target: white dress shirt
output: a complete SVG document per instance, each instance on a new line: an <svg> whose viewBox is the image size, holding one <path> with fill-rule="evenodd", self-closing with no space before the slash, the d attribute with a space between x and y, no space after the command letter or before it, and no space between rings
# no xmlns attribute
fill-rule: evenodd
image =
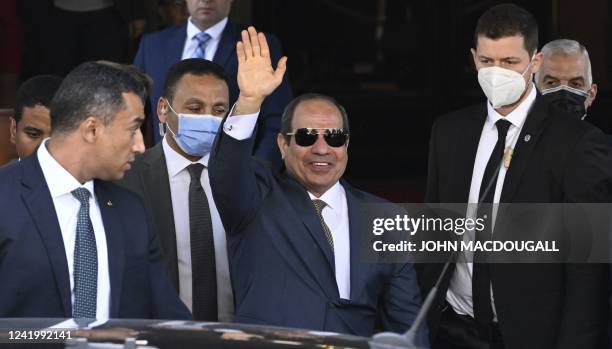
<svg viewBox="0 0 612 349"><path fill-rule="evenodd" d="M90 193L89 204L90 208L89 213L94 232L97 251L97 295L96 318L100 320L109 318L110 300L110 283L106 237L99 205L95 195L94 184L92 180L82 184L57 162L47 150L47 138L37 150L38 159L46 182L52 198L63 240L68 268L71 292L71 301L74 308L74 252L76 241L76 231L80 202L70 193L76 189L82 187L86 188Z"/></svg>
<svg viewBox="0 0 612 349"><path fill-rule="evenodd" d="M215 55L224 29L228 21L228 17L226 17L211 27L204 31L212 37L207 42L205 48L205 59L211 61L212 61ZM187 33L181 60L182 59L195 58L195 54L199 44L199 42L195 36L201 32L193 23L190 16L187 23Z"/></svg>
<svg viewBox="0 0 612 349"><path fill-rule="evenodd" d="M179 282L179 294L181 299L191 311L193 302L192 293L192 273L189 214L189 188L191 180L187 167L193 163L172 149L164 136L162 143L168 174L176 235ZM228 262L226 237L224 228L213 198L208 173L208 162L210 153L206 155L196 162L205 166L201 175L201 183L208 201L213 230L213 238L214 242L217 288L218 320L222 322L232 322L234 311L233 296Z"/></svg>
<svg viewBox="0 0 612 349"><path fill-rule="evenodd" d="M334 254L336 281L340 297L346 299L350 299L350 243L348 209L346 195L344 187L338 182L329 189L318 198L327 204L322 211L323 217L332 234L334 245ZM230 116L226 120L223 127L225 133L235 139L239 140L243 140L251 137L254 131L258 114L242 115L238 117L232 115L233 107ZM310 199L312 200L317 199L312 193L308 192Z"/></svg>
<svg viewBox="0 0 612 349"><path fill-rule="evenodd" d="M334 246L335 276L340 297L346 299L350 299L350 247L349 226L348 209L346 195L344 188L338 181L337 183L320 196L318 199L324 201L326 204L322 211L322 216L332 235ZM314 200L318 198L308 191L310 199Z"/></svg>
<svg viewBox="0 0 612 349"><path fill-rule="evenodd" d="M486 166L497 141L497 128L495 124L498 120L504 118L511 123L505 141L505 148L514 149L522 128L530 109L536 98L536 87L531 82L531 91L518 107L506 116L500 114L487 102L488 115L482 130L474 165L469 194L469 205L467 214L468 218L476 218L477 204L479 200L480 189ZM474 317L472 293L472 281L473 263L457 263L455 271L451 278L449 287L446 296L448 302L457 314L468 315ZM499 203L507 169L501 164L495 187L493 204ZM474 239L474 231L464 234L464 240ZM492 222L495 223L496 207L494 207ZM493 302L494 321L497 321L495 307ZM494 293L491 291L492 299Z"/></svg>

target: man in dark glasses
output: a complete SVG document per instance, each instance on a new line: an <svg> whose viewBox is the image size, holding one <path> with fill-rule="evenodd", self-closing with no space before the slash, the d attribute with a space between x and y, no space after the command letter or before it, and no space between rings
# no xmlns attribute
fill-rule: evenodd
<svg viewBox="0 0 612 349"><path fill-rule="evenodd" d="M223 123L224 132L219 133L211 153L209 174L214 198L227 233L227 242L236 307L235 322L275 325L369 336L373 334L375 319L380 315L383 329L399 332L407 330L414 320L421 303L415 272L410 264L368 264L360 256L360 215L364 204L384 201L353 188L341 179L348 161L349 127L346 111L331 97L315 94L299 96L287 106L282 118L281 131L276 139L286 167L280 173L250 156L254 142L253 132L262 101L281 83L286 67L286 58L281 58L276 69L272 67L265 38L252 27L242 33L242 41L237 46L240 95L230 115ZM427 336L425 329L419 333L420 344L427 345Z"/></svg>

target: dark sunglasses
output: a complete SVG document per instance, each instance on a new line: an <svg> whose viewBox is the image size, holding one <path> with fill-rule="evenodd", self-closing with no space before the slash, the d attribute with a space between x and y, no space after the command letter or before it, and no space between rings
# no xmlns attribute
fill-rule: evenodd
<svg viewBox="0 0 612 349"><path fill-rule="evenodd" d="M338 128L328 128L324 129L308 128L299 128L293 133L286 133L287 136L295 136L295 140L298 145L303 147L312 146L316 141L321 131L323 131L324 138L327 144L332 147L340 147L346 144L348 139L349 135L344 129Z"/></svg>

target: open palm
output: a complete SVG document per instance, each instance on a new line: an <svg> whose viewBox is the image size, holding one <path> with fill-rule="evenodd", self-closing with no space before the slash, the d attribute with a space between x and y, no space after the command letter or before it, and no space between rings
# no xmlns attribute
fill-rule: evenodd
<svg viewBox="0 0 612 349"><path fill-rule="evenodd" d="M242 41L237 43L238 71L237 78L241 96L250 99L263 99L272 93L282 82L283 76L286 70L287 57L282 57L279 61L275 71L272 66L269 49L266 38L262 32L258 33L254 27L249 27L248 30L242 30Z"/></svg>

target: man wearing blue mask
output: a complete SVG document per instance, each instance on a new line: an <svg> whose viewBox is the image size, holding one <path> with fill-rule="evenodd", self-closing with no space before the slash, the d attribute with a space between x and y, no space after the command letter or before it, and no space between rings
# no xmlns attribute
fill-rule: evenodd
<svg viewBox="0 0 612 349"><path fill-rule="evenodd" d="M512 4L501 4L488 9L478 20L474 36L475 46L471 51L477 71L477 79L488 101L441 117L434 124L430 140L426 203L468 203L478 206L477 212L467 214L481 217L491 213L493 222L505 218L483 204L514 203L598 203L611 202L612 168L604 134L598 129L549 104L537 92L531 77L540 69L542 54L538 52L538 27L535 18L527 10ZM605 348L607 324L607 266L594 264L477 263L482 255L476 253L465 262L452 264L439 286L440 291L428 316L432 348L492 348L497 349ZM442 271L443 264L422 264L416 266L423 295L431 290ZM513 238L489 225L486 230L475 234L478 240L501 240Z"/></svg>
<svg viewBox="0 0 612 349"><path fill-rule="evenodd" d="M171 67L166 78L162 94L156 106L160 122L159 128L164 136L162 141L137 158L131 170L127 172L121 183L141 196L153 216L156 229L160 239L170 277L182 300L192 312L196 320L230 322L233 317L233 299L227 257L225 232L212 196L208 175L208 165L209 153L222 119L229 110L229 95L226 75L222 67L209 61L198 59L186 59L175 64Z"/></svg>

